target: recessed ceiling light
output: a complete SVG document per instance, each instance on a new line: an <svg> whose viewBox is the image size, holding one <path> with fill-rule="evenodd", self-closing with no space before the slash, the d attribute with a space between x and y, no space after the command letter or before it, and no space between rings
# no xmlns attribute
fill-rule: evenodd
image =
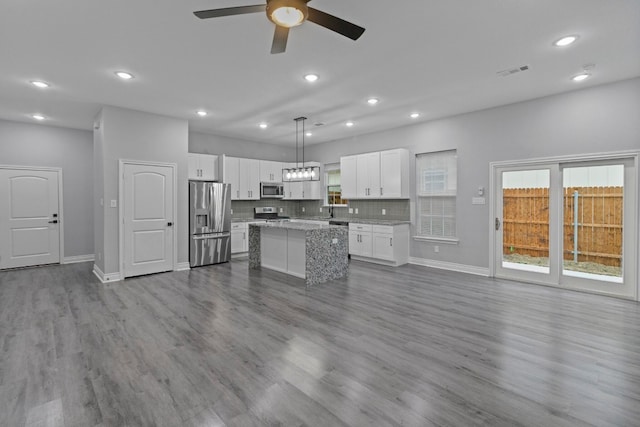
<svg viewBox="0 0 640 427"><path fill-rule="evenodd" d="M133 74L123 71L119 71L115 72L115 75L124 80L129 80L134 78Z"/></svg>
<svg viewBox="0 0 640 427"><path fill-rule="evenodd" d="M39 81L35 80L36 81L31 81L31 84L39 88L47 88L51 86L47 83L43 81Z"/></svg>
<svg viewBox="0 0 640 427"><path fill-rule="evenodd" d="M375 98L370 98L367 100L368 104L372 105L376 105L379 101L379 99Z"/></svg>
<svg viewBox="0 0 640 427"><path fill-rule="evenodd" d="M33 113L32 118L39 121L45 120L45 116L44 116L40 114L34 114Z"/></svg>
<svg viewBox="0 0 640 427"><path fill-rule="evenodd" d="M262 129L266 129L268 127L267 123L263 123L265 122L261 123L260 122L259 127Z"/></svg>
<svg viewBox="0 0 640 427"><path fill-rule="evenodd" d="M319 78L320 77L316 74L312 74L312 73L304 76L304 79L309 82L314 82L318 80Z"/></svg>
<svg viewBox="0 0 640 427"><path fill-rule="evenodd" d="M313 135L312 132L307 132L304 134L308 137L312 136Z"/></svg>
<svg viewBox="0 0 640 427"><path fill-rule="evenodd" d="M354 122L350 121L348 121L344 124L348 127L350 127L354 126Z"/></svg>
<svg viewBox="0 0 640 427"><path fill-rule="evenodd" d="M419 117L420 115L419 113L415 112L413 113L411 113L410 116L412 119L415 119Z"/></svg>
<svg viewBox="0 0 640 427"><path fill-rule="evenodd" d="M208 115L208 113L206 111L202 110L198 110L197 112L197 116L198 115L202 117L204 117Z"/></svg>
<svg viewBox="0 0 640 427"><path fill-rule="evenodd" d="M572 80L576 82L580 82L583 81L591 76L591 74L585 72L574 76L573 78L572 76Z"/></svg>
<svg viewBox="0 0 640 427"><path fill-rule="evenodd" d="M569 35L571 36L566 36L561 38L553 43L554 46L559 47L564 47L568 46L572 44L578 39L578 35Z"/></svg>

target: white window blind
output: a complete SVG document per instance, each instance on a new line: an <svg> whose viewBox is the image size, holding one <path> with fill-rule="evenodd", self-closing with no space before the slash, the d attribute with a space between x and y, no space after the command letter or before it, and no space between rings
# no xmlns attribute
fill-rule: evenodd
<svg viewBox="0 0 640 427"><path fill-rule="evenodd" d="M445 238L456 238L456 207L457 185L457 159L456 150L420 154L416 155L417 221L417 234L422 237Z"/></svg>

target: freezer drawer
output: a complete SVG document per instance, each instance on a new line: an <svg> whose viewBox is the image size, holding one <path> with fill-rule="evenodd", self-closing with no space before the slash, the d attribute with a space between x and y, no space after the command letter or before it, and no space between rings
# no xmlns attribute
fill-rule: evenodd
<svg viewBox="0 0 640 427"><path fill-rule="evenodd" d="M228 262L231 257L231 237L229 232L222 233L195 235L191 235L190 248L190 265L191 267Z"/></svg>

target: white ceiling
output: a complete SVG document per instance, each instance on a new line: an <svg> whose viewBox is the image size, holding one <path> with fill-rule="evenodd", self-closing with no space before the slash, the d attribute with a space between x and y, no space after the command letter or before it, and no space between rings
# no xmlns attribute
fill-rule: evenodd
<svg viewBox="0 0 640 427"><path fill-rule="evenodd" d="M367 28L364 35L355 42L309 22L291 30L286 54L270 55L274 25L261 13L203 20L194 17L192 11L262 3L256 0L2 0L0 7L0 119L30 122L33 112L46 115L45 124L91 130L93 118L105 104L187 119L191 130L275 144L295 145L294 118L305 114L314 135L305 139L308 145L415 123L408 115L415 110L426 120L507 104L640 75L640 2L636 0L313 0L309 5ZM561 49L551 45L553 41L568 33L581 35L573 46ZM587 64L596 64L590 79L578 84L569 79ZM531 70L506 77L497 76L498 71L527 64ZM112 74L117 70L131 71L137 78L125 83ZM37 78L51 83L51 87L41 91L28 83ZM301 77L309 72L320 74L320 80L311 85ZM372 95L381 100L374 108L365 102ZM201 108L211 113L203 119L194 114ZM270 123L266 131L257 128L260 121ZM348 119L356 123L351 129L343 125Z"/></svg>

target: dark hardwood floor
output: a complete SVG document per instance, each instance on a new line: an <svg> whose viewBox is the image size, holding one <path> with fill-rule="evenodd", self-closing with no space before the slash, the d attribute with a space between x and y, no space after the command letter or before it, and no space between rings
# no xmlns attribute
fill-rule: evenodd
<svg viewBox="0 0 640 427"><path fill-rule="evenodd" d="M91 263L0 272L0 426L305 426L640 426L640 306L634 302L413 266L393 268L353 261L348 278L305 289L303 281L276 272L248 270L246 261L102 284L91 274Z"/></svg>

